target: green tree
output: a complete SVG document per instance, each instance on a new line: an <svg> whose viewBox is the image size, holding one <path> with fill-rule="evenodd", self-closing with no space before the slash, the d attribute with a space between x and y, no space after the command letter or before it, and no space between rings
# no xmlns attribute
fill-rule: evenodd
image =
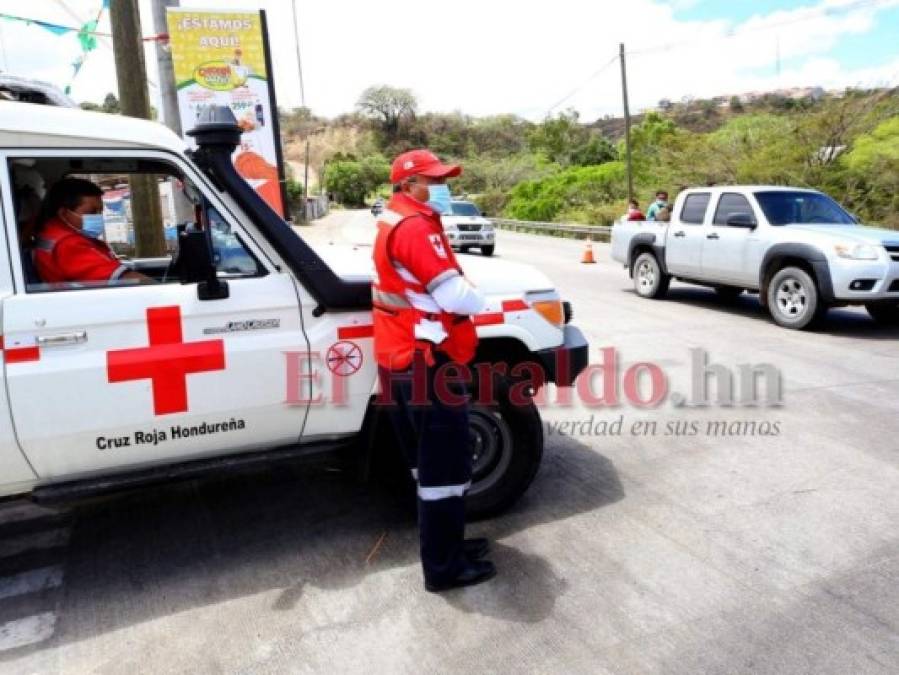
<svg viewBox="0 0 899 675"><path fill-rule="evenodd" d="M417 110L417 101L411 90L383 85L369 87L363 91L357 103L357 107L362 114L375 121L379 130L382 134L385 146L395 142L399 137L400 131L403 124L414 118Z"/></svg>
<svg viewBox="0 0 899 675"><path fill-rule="evenodd" d="M532 152L541 153L551 162L555 162L563 166L584 166L604 163L616 159L616 152L609 142L597 132L591 130L579 123L579 114L573 110L568 110L555 117L549 117L528 132L527 136L528 144Z"/></svg>
<svg viewBox="0 0 899 675"><path fill-rule="evenodd" d="M389 177L390 165L383 156L375 155L358 160L352 159L340 159L329 161L324 170L323 181L327 190L332 193L337 201L349 206L360 207L365 206L365 198L386 183Z"/></svg>

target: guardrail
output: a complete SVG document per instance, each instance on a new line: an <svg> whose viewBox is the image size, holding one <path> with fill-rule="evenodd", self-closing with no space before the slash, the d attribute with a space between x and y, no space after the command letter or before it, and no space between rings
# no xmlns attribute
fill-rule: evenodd
<svg viewBox="0 0 899 675"><path fill-rule="evenodd" d="M529 221L522 221L498 218L490 218L491 222L498 228L521 232L571 238L586 238L592 241L609 241L611 233L612 226L571 224Z"/></svg>

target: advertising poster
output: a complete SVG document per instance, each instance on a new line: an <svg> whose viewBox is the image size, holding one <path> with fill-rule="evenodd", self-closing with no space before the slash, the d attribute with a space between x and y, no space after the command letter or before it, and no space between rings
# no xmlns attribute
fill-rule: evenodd
<svg viewBox="0 0 899 675"><path fill-rule="evenodd" d="M266 66L267 38L264 28L264 16L261 12L201 10L171 8L166 11L182 129L185 133L197 125L197 120L204 107L211 105L226 105L230 107L243 131L240 145L234 153L233 161L237 170L272 208L284 217L285 212L279 178L282 174L279 151L276 112L273 108L273 82Z"/></svg>

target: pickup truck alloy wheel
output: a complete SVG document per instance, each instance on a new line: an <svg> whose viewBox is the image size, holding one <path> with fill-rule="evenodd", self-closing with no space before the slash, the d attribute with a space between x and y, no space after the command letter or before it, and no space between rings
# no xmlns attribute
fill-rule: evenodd
<svg viewBox="0 0 899 675"><path fill-rule="evenodd" d="M788 267L777 272L771 280L768 289L768 304L771 315L775 322L784 327L798 329L807 328L820 314L822 309L820 305L816 284L810 275L802 269L797 267Z"/></svg>
<svg viewBox="0 0 899 675"><path fill-rule="evenodd" d="M634 264L633 276L635 291L639 296L649 298L660 298L666 293L670 282L670 277L663 273L656 257L652 253L644 252L638 256Z"/></svg>

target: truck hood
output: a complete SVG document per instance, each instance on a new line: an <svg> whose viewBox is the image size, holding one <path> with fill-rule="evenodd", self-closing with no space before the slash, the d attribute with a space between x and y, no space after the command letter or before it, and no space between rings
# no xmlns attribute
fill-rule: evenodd
<svg viewBox="0 0 899 675"><path fill-rule="evenodd" d="M882 245L885 241L899 242L899 231L856 225L797 225L787 225L790 230L794 230L827 236L835 240L846 241L876 245Z"/></svg>
<svg viewBox="0 0 899 675"><path fill-rule="evenodd" d="M463 255L458 257L459 262L468 278L483 292L488 295L509 295L522 294L529 291L554 290L554 285L546 275L530 265L498 259ZM336 274L348 281L357 281L370 280L373 274L372 250L370 246L334 244L330 245L314 246L315 250Z"/></svg>

